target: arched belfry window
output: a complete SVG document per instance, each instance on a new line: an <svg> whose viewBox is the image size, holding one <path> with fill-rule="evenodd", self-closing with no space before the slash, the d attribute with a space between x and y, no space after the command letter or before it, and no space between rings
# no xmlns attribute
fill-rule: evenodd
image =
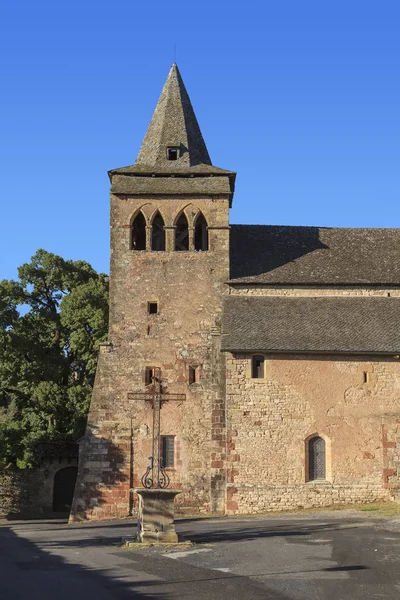
<svg viewBox="0 0 400 600"><path fill-rule="evenodd" d="M189 239L188 222L186 217L183 212L176 223L175 236L175 251L185 251L189 250Z"/></svg>
<svg viewBox="0 0 400 600"><path fill-rule="evenodd" d="M160 213L158 211L152 220L151 241L151 249L154 251L165 251L165 236L164 221Z"/></svg>
<svg viewBox="0 0 400 600"><path fill-rule="evenodd" d="M308 442L308 479L311 480L326 479L326 447L325 440L318 436L314 436Z"/></svg>
<svg viewBox="0 0 400 600"><path fill-rule="evenodd" d="M194 247L196 251L208 251L208 233L207 222L205 218L201 212L197 217L195 222L194 235Z"/></svg>
<svg viewBox="0 0 400 600"><path fill-rule="evenodd" d="M146 249L146 222L143 215L140 211L135 218L132 224L131 235L131 244L132 250L142 251Z"/></svg>

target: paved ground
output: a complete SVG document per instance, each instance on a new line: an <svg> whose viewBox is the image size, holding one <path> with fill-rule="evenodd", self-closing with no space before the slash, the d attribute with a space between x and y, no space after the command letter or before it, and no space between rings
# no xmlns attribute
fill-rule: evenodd
<svg viewBox="0 0 400 600"><path fill-rule="evenodd" d="M193 547L170 550L146 549L121 550L118 545L122 537L134 534L134 522L125 521L68 526L64 521L0 521L0 600L121 600L155 598L161 600L183 600L187 599L212 600L260 599L267 600L365 600L400 599L400 571L399 567L400 521L391 519L370 519L355 511L295 515L220 519L179 520L177 528L182 535L194 542Z"/></svg>

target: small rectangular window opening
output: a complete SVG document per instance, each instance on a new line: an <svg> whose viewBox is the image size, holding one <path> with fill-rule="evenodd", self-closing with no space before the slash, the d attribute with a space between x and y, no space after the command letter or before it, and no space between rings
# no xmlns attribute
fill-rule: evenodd
<svg viewBox="0 0 400 600"><path fill-rule="evenodd" d="M174 454L175 436L161 436L161 453L162 463L163 467L169 468L174 467Z"/></svg>
<svg viewBox="0 0 400 600"><path fill-rule="evenodd" d="M265 360L264 356L258 355L252 357L252 378L260 378L260 379L264 378L264 364Z"/></svg>
<svg viewBox="0 0 400 600"><path fill-rule="evenodd" d="M170 160L177 160L178 156L179 149L176 147L168 147L167 150L167 159Z"/></svg>
<svg viewBox="0 0 400 600"><path fill-rule="evenodd" d="M145 385L150 385L153 383L154 373L154 368L152 367L146 367L145 370Z"/></svg>
<svg viewBox="0 0 400 600"><path fill-rule="evenodd" d="M197 383L198 378L197 367L191 366L189 366L189 385L191 385Z"/></svg>
<svg viewBox="0 0 400 600"><path fill-rule="evenodd" d="M148 314L158 314L158 303L156 302L148 302Z"/></svg>
<svg viewBox="0 0 400 600"><path fill-rule="evenodd" d="M363 374L363 381L364 383L368 383L369 379L369 373L364 371Z"/></svg>

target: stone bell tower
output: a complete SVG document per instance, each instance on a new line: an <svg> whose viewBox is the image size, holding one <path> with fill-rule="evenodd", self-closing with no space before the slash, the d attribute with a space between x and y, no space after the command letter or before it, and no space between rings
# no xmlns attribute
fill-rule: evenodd
<svg viewBox="0 0 400 600"><path fill-rule="evenodd" d="M111 242L109 342L101 346L86 433L81 443L79 470L70 520L113 518L127 516L132 509L131 487L140 487L152 450L152 405L144 398L155 369L160 373L162 392L181 397L182 401L164 402L161 411L161 452L164 466L173 487L183 489L176 506L181 512L220 513L225 509L225 457L226 453L224 356L220 350L220 323L222 300L229 277L229 214L234 189L235 173L213 166L189 98L177 66L173 63L134 165L109 171L111 190Z"/></svg>

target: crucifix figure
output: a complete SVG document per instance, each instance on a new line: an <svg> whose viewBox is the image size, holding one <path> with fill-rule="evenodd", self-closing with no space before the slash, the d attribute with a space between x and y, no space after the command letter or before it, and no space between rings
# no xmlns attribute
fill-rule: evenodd
<svg viewBox="0 0 400 600"><path fill-rule="evenodd" d="M165 401L184 401L186 398L186 394L171 394L167 392L163 393L161 379L161 369L158 367L154 367L150 370L147 392L128 393L128 399L141 399L150 402L152 406L152 454L149 458L150 463L141 481L144 488L168 488L170 481L163 465L163 458L161 455L161 440L160 413L162 405Z"/></svg>

